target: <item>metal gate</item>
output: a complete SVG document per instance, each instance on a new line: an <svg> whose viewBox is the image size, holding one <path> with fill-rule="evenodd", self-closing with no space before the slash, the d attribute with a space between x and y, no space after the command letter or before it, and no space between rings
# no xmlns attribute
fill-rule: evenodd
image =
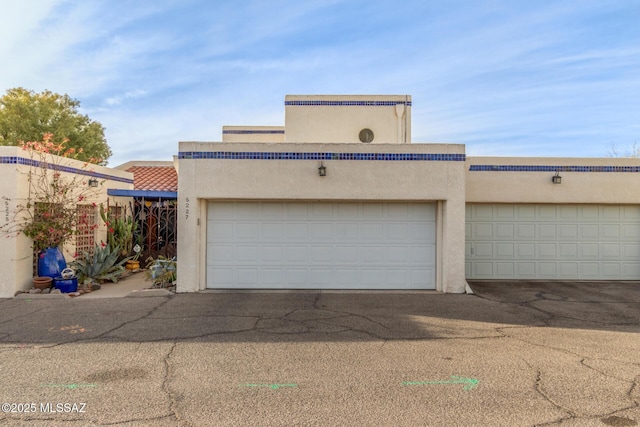
<svg viewBox="0 0 640 427"><path fill-rule="evenodd" d="M137 235L143 245L142 260L150 256L155 258L159 255L169 258L177 256L177 202L175 199L165 200L145 200L145 198L135 199L134 206L134 216L138 222Z"/></svg>
<svg viewBox="0 0 640 427"><path fill-rule="evenodd" d="M139 244L142 248L140 258L143 262L149 257L156 258L160 255L169 258L177 256L177 199L147 198L141 197L136 199L127 206L110 206L111 211L117 215L132 215L137 225L134 234L134 244Z"/></svg>

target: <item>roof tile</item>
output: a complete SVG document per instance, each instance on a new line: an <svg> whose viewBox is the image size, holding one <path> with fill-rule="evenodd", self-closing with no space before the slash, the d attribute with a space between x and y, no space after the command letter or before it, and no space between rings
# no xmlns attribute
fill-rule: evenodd
<svg viewBox="0 0 640 427"><path fill-rule="evenodd" d="M176 171L173 166L133 166L125 170L134 174L134 190L159 191L177 191L178 187L178 179Z"/></svg>

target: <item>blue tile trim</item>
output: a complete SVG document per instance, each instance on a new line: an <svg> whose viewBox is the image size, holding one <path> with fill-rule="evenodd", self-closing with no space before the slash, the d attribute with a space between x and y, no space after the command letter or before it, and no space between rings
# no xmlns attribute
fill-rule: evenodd
<svg viewBox="0 0 640 427"><path fill-rule="evenodd" d="M127 183L133 184L134 180L132 179L115 176L77 168L52 164L47 164L47 167L52 170L57 170L64 172L80 175L94 177L98 179L103 179ZM14 164L38 167L42 166L40 161L22 157L0 156L0 164Z"/></svg>
<svg viewBox="0 0 640 427"><path fill-rule="evenodd" d="M636 173L640 172L640 166L576 166L560 165L556 166L542 165L471 165L469 171L486 172L486 171L495 172L623 172Z"/></svg>
<svg viewBox="0 0 640 427"><path fill-rule="evenodd" d="M223 134L283 134L286 132L283 130L223 130Z"/></svg>
<svg viewBox="0 0 640 427"><path fill-rule="evenodd" d="M466 154L408 153L346 153L324 152L228 152L214 151L212 152L179 152L178 159L206 159L229 160L352 160L375 161L466 161Z"/></svg>
<svg viewBox="0 0 640 427"><path fill-rule="evenodd" d="M404 105L411 106L413 102L409 101L333 101L311 100L298 100L296 101L285 101L285 106L394 106L399 104Z"/></svg>

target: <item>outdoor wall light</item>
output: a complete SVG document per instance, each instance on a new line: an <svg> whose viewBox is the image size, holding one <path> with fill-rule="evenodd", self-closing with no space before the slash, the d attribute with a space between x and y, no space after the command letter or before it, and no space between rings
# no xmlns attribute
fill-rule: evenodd
<svg viewBox="0 0 640 427"><path fill-rule="evenodd" d="M318 168L318 170L319 176L323 177L326 176L326 170L327 168L323 165L322 161L320 165Z"/></svg>
<svg viewBox="0 0 640 427"><path fill-rule="evenodd" d="M90 178L88 182L89 187L94 187L92 188L98 187L98 180L95 178Z"/></svg>
<svg viewBox="0 0 640 427"><path fill-rule="evenodd" d="M558 174L560 173L556 171L555 177L554 175L552 178L552 182L555 184L561 184L562 177Z"/></svg>

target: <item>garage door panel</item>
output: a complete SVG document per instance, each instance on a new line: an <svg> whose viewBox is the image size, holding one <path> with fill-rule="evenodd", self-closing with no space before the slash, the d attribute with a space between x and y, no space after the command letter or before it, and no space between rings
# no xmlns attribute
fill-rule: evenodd
<svg viewBox="0 0 640 427"><path fill-rule="evenodd" d="M220 262L230 263L234 263L234 246L230 245L217 244L217 245L211 247L207 252L207 264L209 264L215 260L220 260Z"/></svg>
<svg viewBox="0 0 640 427"><path fill-rule="evenodd" d="M559 224L557 228L557 235L558 239L569 240L576 240L578 237L578 228L577 224Z"/></svg>
<svg viewBox="0 0 640 427"><path fill-rule="evenodd" d="M554 224L549 224L545 223L537 226L537 239L542 240L557 240L558 236L557 235L557 226Z"/></svg>
<svg viewBox="0 0 640 427"><path fill-rule="evenodd" d="M517 250L516 254L516 258L521 259L533 259L535 256L535 243L517 243L516 246Z"/></svg>
<svg viewBox="0 0 640 427"><path fill-rule="evenodd" d="M504 258L514 258L515 256L515 243L514 243L508 242L510 243L496 243L495 248L495 252L497 257Z"/></svg>
<svg viewBox="0 0 640 427"><path fill-rule="evenodd" d="M258 240L259 236L259 227L257 223L253 222L239 222L234 224L234 240L239 241L237 240L251 242Z"/></svg>
<svg viewBox="0 0 640 427"><path fill-rule="evenodd" d="M233 235L234 231L233 222L229 221L222 221L214 223L212 222L208 224L208 237L207 242L212 242L229 241L233 240Z"/></svg>
<svg viewBox="0 0 640 427"><path fill-rule="evenodd" d="M579 254L579 249L577 243L560 243L558 245L559 257L563 259L566 258L578 258Z"/></svg>
<svg viewBox="0 0 640 427"><path fill-rule="evenodd" d="M538 243L536 246L536 255L538 258L545 259L545 258L556 259L557 257L557 245L554 243Z"/></svg>
<svg viewBox="0 0 640 427"><path fill-rule="evenodd" d="M557 209L557 219L564 221L574 221L578 220L579 215L578 211L578 207L574 206L559 206Z"/></svg>
<svg viewBox="0 0 640 427"><path fill-rule="evenodd" d="M601 257L604 258L608 258L619 259L620 257L620 245L616 243L603 243L600 245L601 251Z"/></svg>
<svg viewBox="0 0 640 427"><path fill-rule="evenodd" d="M466 239L465 252L466 259L465 270L468 278L484 279L509 277L527 279L640 280L640 206L614 205L534 205L530 204L514 205L471 205L467 207ZM509 231L512 227L514 231L512 238ZM513 211L513 220L507 219Z"/></svg>
<svg viewBox="0 0 640 427"><path fill-rule="evenodd" d="M280 223L270 222L266 222L261 224L260 229L260 236L261 240L266 239L270 241L280 241L284 238L285 234L284 229L284 224Z"/></svg>
<svg viewBox="0 0 640 427"><path fill-rule="evenodd" d="M536 215L535 210L535 206L533 205L515 205L516 207L517 216L516 220L534 220Z"/></svg>
<svg viewBox="0 0 640 427"><path fill-rule="evenodd" d="M628 241L640 241L640 224L622 224L622 239Z"/></svg>
<svg viewBox="0 0 640 427"><path fill-rule="evenodd" d="M583 220L598 220L599 218L599 207L597 206L582 206L580 209L581 216Z"/></svg>
<svg viewBox="0 0 640 427"><path fill-rule="evenodd" d="M260 248L261 252L260 259L261 263L272 263L281 264L284 260L284 251L282 245L265 245Z"/></svg>
<svg viewBox="0 0 640 427"><path fill-rule="evenodd" d="M608 220L618 222L620 219L620 207L618 206L603 206L602 208L602 212L601 216L603 220Z"/></svg>
<svg viewBox="0 0 640 427"><path fill-rule="evenodd" d="M537 265L537 275L541 278L547 278L549 279L553 278L557 278L558 274L557 273L557 264L554 262L539 262Z"/></svg>
<svg viewBox="0 0 640 427"><path fill-rule="evenodd" d="M419 246L413 245L409 251L409 257L406 259L410 259L412 264L424 265L428 265L433 266L435 261L435 245L429 245Z"/></svg>
<svg viewBox="0 0 640 427"><path fill-rule="evenodd" d="M351 241L358 240L360 234L357 226L352 223L338 222L334 224L335 233L334 238L338 241Z"/></svg>
<svg viewBox="0 0 640 427"><path fill-rule="evenodd" d="M472 240L485 239L493 239L493 225L490 223L475 223L472 228Z"/></svg>
<svg viewBox="0 0 640 427"><path fill-rule="evenodd" d="M558 267L559 271L558 272L560 279L570 279L578 276L579 268L579 262L559 262Z"/></svg>
<svg viewBox="0 0 640 427"><path fill-rule="evenodd" d="M596 243L582 243L584 244L580 244L581 258L586 259L597 259L599 256L599 251L600 249L598 244Z"/></svg>
<svg viewBox="0 0 640 427"><path fill-rule="evenodd" d="M384 231L384 238L389 241L396 241L403 242L414 237L410 232L409 224L405 223L391 223L385 224Z"/></svg>
<svg viewBox="0 0 640 427"><path fill-rule="evenodd" d="M384 228L383 224L379 223L373 223L364 223L360 224L360 235L362 240L369 241L376 241L381 240L384 236Z"/></svg>
<svg viewBox="0 0 640 427"><path fill-rule="evenodd" d="M319 264L333 263L334 259L334 250L333 246L325 245L317 245L309 248L309 253L310 257L308 261L311 263L316 264L321 263Z"/></svg>
<svg viewBox="0 0 640 427"><path fill-rule="evenodd" d="M542 221L550 221L555 222L557 218L556 215L556 211L555 206L538 205L536 211L536 219Z"/></svg>
<svg viewBox="0 0 640 427"><path fill-rule="evenodd" d="M515 266L515 262L496 262L496 274L498 278L507 279L514 277Z"/></svg>
<svg viewBox="0 0 640 427"><path fill-rule="evenodd" d="M631 280L635 280L635 278L640 276L640 263L636 262L632 263L623 263L622 266L622 274L624 278Z"/></svg>
<svg viewBox="0 0 640 427"><path fill-rule="evenodd" d="M526 224L516 223L515 226L515 236L514 236L516 240L524 240L535 239L536 232L536 228L534 224Z"/></svg>
<svg viewBox="0 0 640 427"><path fill-rule="evenodd" d="M494 213L494 217L499 220L513 220L515 217L515 206L509 205L500 205L495 207Z"/></svg>
<svg viewBox="0 0 640 427"><path fill-rule="evenodd" d="M498 223L495 227L494 235L497 240L502 240L504 239L509 240L513 240L515 232L514 231L514 224L510 224Z"/></svg>
<svg viewBox="0 0 640 427"><path fill-rule="evenodd" d="M587 279L593 280L597 280L601 276L599 270L599 263L593 262L582 262L581 265L581 277Z"/></svg>
<svg viewBox="0 0 640 427"><path fill-rule="evenodd" d="M582 239L597 240L599 236L598 225L596 224L580 224L579 227L580 238Z"/></svg>
<svg viewBox="0 0 640 427"><path fill-rule="evenodd" d="M618 263L602 263L602 273L605 278L616 278L620 276L620 264Z"/></svg>
<svg viewBox="0 0 640 427"><path fill-rule="evenodd" d="M293 222L285 224L286 234L286 238L290 240L300 241L304 241L308 240L308 236L307 225L305 222Z"/></svg>
<svg viewBox="0 0 640 427"><path fill-rule="evenodd" d="M620 235L620 226L613 224L605 224L600 226L600 232L601 239L612 239L619 240L621 236Z"/></svg>
<svg viewBox="0 0 640 427"><path fill-rule="evenodd" d="M436 211L433 204L421 203L411 203L407 204L407 208L408 216L407 220L414 221L424 222L428 222L432 223L436 221ZM386 206L395 206L395 204L389 204Z"/></svg>
<svg viewBox="0 0 640 427"><path fill-rule="evenodd" d="M422 223L417 223L413 222L409 224L410 231L409 240L413 242L435 241L435 227L433 227L434 222Z"/></svg>
<svg viewBox="0 0 640 427"><path fill-rule="evenodd" d="M281 286L281 284L285 282L285 277L284 272L282 268L262 268L260 272L260 283L266 288L276 288Z"/></svg>
<svg viewBox="0 0 640 427"><path fill-rule="evenodd" d="M494 265L493 262L483 262L475 262L472 267L473 269L473 277L478 278L490 278L494 277L493 270Z"/></svg>
<svg viewBox="0 0 640 427"><path fill-rule="evenodd" d="M234 261L238 263L249 263L254 264L260 262L260 248L256 245L242 245L235 247L235 252Z"/></svg>
<svg viewBox="0 0 640 427"><path fill-rule="evenodd" d="M260 205L260 217L264 220L273 220L280 221L284 216L284 205L281 203L272 203L267 205Z"/></svg>
<svg viewBox="0 0 640 427"><path fill-rule="evenodd" d="M640 244L623 244L622 247L622 257L626 259L631 258L636 258L640 259Z"/></svg>
<svg viewBox="0 0 640 427"><path fill-rule="evenodd" d="M208 206L207 225L207 287L212 288L367 289L435 289L435 204L403 203L282 202L210 202Z"/></svg>
<svg viewBox="0 0 640 427"><path fill-rule="evenodd" d="M494 244L489 242L490 243L477 243L472 246L472 253L475 258L482 259L493 259L494 255L493 254L493 250Z"/></svg>
<svg viewBox="0 0 640 427"><path fill-rule="evenodd" d="M518 262L517 265L517 270L516 268L517 273L516 278L534 278L535 276L536 265L532 262Z"/></svg>
<svg viewBox="0 0 640 427"><path fill-rule="evenodd" d="M305 245L287 245L285 248L286 255L286 259L287 263L307 263L309 258L308 253L308 247Z"/></svg>

